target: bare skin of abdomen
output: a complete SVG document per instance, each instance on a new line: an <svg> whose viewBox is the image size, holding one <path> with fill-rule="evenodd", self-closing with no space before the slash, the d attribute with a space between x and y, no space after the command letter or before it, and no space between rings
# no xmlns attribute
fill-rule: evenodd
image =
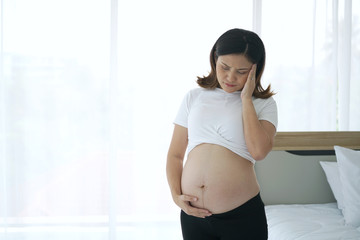
<svg viewBox="0 0 360 240"><path fill-rule="evenodd" d="M201 144L194 148L189 154L183 170L181 184L182 190L182 194L189 195L197 197L197 201L189 202L192 206L209 210L211 213L216 214L229 211L241 205L259 193L259 187L254 170L254 166L250 161L245 159L234 153L228 149L218 145L212 144Z"/></svg>

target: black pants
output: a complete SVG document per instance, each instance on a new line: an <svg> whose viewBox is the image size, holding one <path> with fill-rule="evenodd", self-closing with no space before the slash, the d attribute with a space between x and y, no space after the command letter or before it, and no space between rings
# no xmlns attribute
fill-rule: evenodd
<svg viewBox="0 0 360 240"><path fill-rule="evenodd" d="M264 206L259 193L258 195L248 201L242 205L228 212L217 214L213 214L212 216L204 218L200 218L188 215L185 212L181 211L181 223L183 238L185 240L266 240L268 236L267 223Z"/></svg>

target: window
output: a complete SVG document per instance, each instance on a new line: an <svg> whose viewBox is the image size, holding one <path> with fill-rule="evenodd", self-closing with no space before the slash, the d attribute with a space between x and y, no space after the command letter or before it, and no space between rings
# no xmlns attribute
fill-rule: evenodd
<svg viewBox="0 0 360 240"><path fill-rule="evenodd" d="M207 74L210 69L209 62L210 50L218 36L227 30L236 27L256 30L264 41L267 52L267 63L263 80L265 85L271 82L278 103L280 131L337 130L359 130L360 75L359 22L359 1L285 1L237 0L213 1L175 1L157 0L153 1L83 0L1 0L0 47L0 172L0 239L52 239L63 237L67 239L154 239L168 239L180 234L177 208L172 202L165 176L165 163L167 150L173 127L172 123L183 96L190 89L196 87L196 76Z"/></svg>
<svg viewBox="0 0 360 240"><path fill-rule="evenodd" d="M277 93L276 98L279 110L279 131L339 131L360 130L360 110L355 107L359 105L359 97L356 93L360 88L360 77L358 65L360 57L359 46L359 18L360 14L357 1L291 1L278 0L270 2L263 0L262 11L262 36L267 48L268 58L264 79L271 83Z"/></svg>

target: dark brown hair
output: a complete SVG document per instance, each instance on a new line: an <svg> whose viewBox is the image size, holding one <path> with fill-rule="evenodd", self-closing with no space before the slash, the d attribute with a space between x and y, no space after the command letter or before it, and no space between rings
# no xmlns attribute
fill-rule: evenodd
<svg viewBox="0 0 360 240"><path fill-rule="evenodd" d="M257 34L253 32L241 29L231 29L220 36L214 45L210 53L210 59L211 71L208 76L198 77L197 82L200 86L204 88L213 89L217 87L220 88L216 74L216 63L218 56L230 54L241 54L245 56L248 60L254 64L257 64L256 73L256 85L253 94L254 97L259 98L268 98L275 94L271 90L270 84L264 91L260 81L264 70L266 57L264 44Z"/></svg>

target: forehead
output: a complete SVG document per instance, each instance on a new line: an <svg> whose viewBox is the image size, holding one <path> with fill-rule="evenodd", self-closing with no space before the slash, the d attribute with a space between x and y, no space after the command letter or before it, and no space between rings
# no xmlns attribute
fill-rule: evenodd
<svg viewBox="0 0 360 240"><path fill-rule="evenodd" d="M247 68L251 67L252 64L247 57L242 54L228 54L226 55L222 55L218 57L217 62L220 63L225 64L231 67L240 68Z"/></svg>

